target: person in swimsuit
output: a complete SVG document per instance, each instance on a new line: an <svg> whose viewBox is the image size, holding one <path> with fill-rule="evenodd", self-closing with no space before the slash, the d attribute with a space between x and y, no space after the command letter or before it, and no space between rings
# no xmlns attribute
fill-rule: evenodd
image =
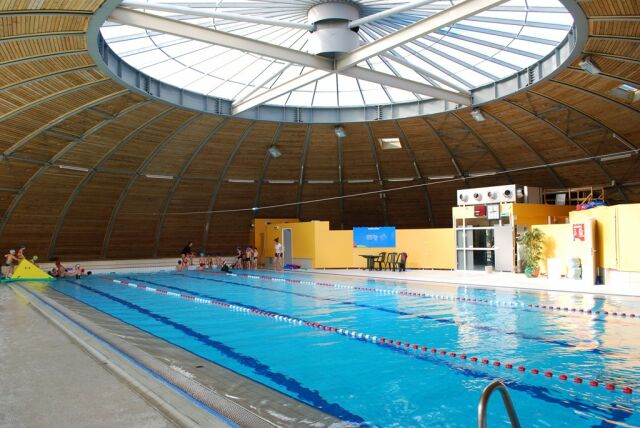
<svg viewBox="0 0 640 428"><path fill-rule="evenodd" d="M251 246L247 246L244 251L244 268L248 270L252 268L252 263L253 251Z"/></svg>
<svg viewBox="0 0 640 428"><path fill-rule="evenodd" d="M275 266L276 270L283 270L283 250L282 245L279 241L279 237L274 239L275 245L274 243L275 255Z"/></svg>
<svg viewBox="0 0 640 428"><path fill-rule="evenodd" d="M25 251L27 247L23 245L21 246L20 246L15 256L18 262L19 263L26 258L24 251Z"/></svg>
<svg viewBox="0 0 640 428"><path fill-rule="evenodd" d="M259 253L257 247L254 246L252 252L252 269L257 270L258 266L258 261Z"/></svg>
<svg viewBox="0 0 640 428"><path fill-rule="evenodd" d="M207 261L205 257L205 254L201 252L200 255L199 262L198 271L204 271L206 266Z"/></svg>
<svg viewBox="0 0 640 428"><path fill-rule="evenodd" d="M8 253L4 255L5 259L5 260L2 267L2 272L5 278L9 278L13 273L13 263L18 261L17 260L16 256L16 252L13 248Z"/></svg>
<svg viewBox="0 0 640 428"><path fill-rule="evenodd" d="M187 246L186 246L182 249L181 254L182 254L188 258L189 258L189 264L192 264L193 260L194 253L193 252L193 243L194 242L190 241ZM183 259L184 260L184 256L181 256Z"/></svg>
<svg viewBox="0 0 640 428"><path fill-rule="evenodd" d="M242 250L240 246L239 245L236 249L236 261L233 267L237 269L241 269L242 267L242 261L243 257Z"/></svg>
<svg viewBox="0 0 640 428"><path fill-rule="evenodd" d="M51 275L55 277L60 278L64 277L66 274L66 269L61 263L60 259L58 257L55 262L55 267L51 274Z"/></svg>

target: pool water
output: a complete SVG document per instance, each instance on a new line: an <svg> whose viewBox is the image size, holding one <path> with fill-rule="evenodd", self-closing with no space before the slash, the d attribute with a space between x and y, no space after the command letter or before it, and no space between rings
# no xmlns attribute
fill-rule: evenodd
<svg viewBox="0 0 640 428"><path fill-rule="evenodd" d="M387 427L475 427L477 406L482 389L499 377L507 384L523 427L573 427L640 426L639 403L640 299L616 297L599 298L591 295L416 284L299 273L264 273L246 272L231 276L218 272L191 272L94 276L57 281L52 288L193 353L353 424ZM489 426L508 426L508 418L497 393L489 404Z"/></svg>

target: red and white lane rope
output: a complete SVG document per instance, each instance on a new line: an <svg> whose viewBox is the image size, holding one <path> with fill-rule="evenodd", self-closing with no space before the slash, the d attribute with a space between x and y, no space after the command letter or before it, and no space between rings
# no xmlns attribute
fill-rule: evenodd
<svg viewBox="0 0 640 428"><path fill-rule="evenodd" d="M322 282L308 281L295 279L274 277L263 275L256 275L237 273L203 272L209 274L242 277L254 279L269 280L275 282L281 282L305 285L330 287L338 289L344 289L379 293L381 294L411 296L438 300L453 301L507 308L535 310L559 313L568 313L589 316L614 317L632 319L640 319L640 314L621 312L616 311L596 310L563 306L557 306L541 304L528 304L520 302L492 300L477 298L442 295L407 289L398 290L373 287L366 287Z"/></svg>
<svg viewBox="0 0 640 428"><path fill-rule="evenodd" d="M279 321L342 335L376 345L397 348L420 355L429 353L436 357L456 359L458 363L491 365L495 368L501 368L507 371L515 370L536 376L542 373L545 378L550 379L555 378L562 382L570 380L577 384L587 383L584 377L572 375L561 374L557 375L552 370L542 371L536 368L528 368L523 365L514 366L510 363L504 363L496 359L481 358L454 351L412 343L406 341L362 333L355 330L343 329L324 324L286 316L267 311L227 303L211 299L207 299L185 294L178 293L107 277L98 277L101 279L140 290L181 298L198 303L218 306L231 310L269 318ZM596 380L590 380L587 384L592 387L604 386L606 390L612 391L619 390L626 394L632 394L633 390L630 386L617 386L611 383L602 384Z"/></svg>

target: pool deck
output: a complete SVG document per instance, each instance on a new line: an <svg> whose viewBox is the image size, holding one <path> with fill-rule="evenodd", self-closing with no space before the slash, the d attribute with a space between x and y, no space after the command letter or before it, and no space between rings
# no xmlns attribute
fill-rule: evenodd
<svg viewBox="0 0 640 428"><path fill-rule="evenodd" d="M400 281L408 281L418 283L433 283L442 284L525 289L530 290L553 291L607 295L629 296L640 297L640 284L629 283L622 285L589 285L579 280L562 279L558 280L551 280L544 277L528 278L521 274L499 272L487 273L480 271L460 271L411 269L405 272L383 271L371 271L359 269L310 269L305 272L345 276Z"/></svg>
<svg viewBox="0 0 640 428"><path fill-rule="evenodd" d="M101 427L172 427L176 425L147 402L127 384L111 374L102 364L85 352L78 345L35 310L8 287L0 285L0 384L0 427L80 427L84 426Z"/></svg>

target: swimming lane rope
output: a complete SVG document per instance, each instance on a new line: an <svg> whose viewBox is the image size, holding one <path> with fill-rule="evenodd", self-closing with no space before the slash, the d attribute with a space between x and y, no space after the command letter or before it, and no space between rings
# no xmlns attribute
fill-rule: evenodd
<svg viewBox="0 0 640 428"><path fill-rule="evenodd" d="M187 294L183 294L107 277L99 277L100 279L139 290L185 299L196 303L212 305L238 312L244 312L249 314L268 318L294 325L303 326L345 336L352 339L384 347L390 347L403 350L410 354L422 356L428 354L441 358L456 359L458 363L471 364L481 364L509 371L514 369L519 372L537 376L542 372L536 368L528 368L524 365L515 366L510 363L503 363L496 359L481 358L454 351L412 343L397 339L388 338L347 329L343 329L320 323L305 320L298 318L236 304L231 304L213 299L207 299ZM572 379L573 383L580 384L586 382L584 377L573 375L560 374L556 376L552 370L542 371L545 379L557 379L562 382ZM617 386L612 383L604 383L604 388L609 391L621 390L625 394L632 394L633 390L630 386ZM602 384L597 380L590 380L587 385L596 388Z"/></svg>

